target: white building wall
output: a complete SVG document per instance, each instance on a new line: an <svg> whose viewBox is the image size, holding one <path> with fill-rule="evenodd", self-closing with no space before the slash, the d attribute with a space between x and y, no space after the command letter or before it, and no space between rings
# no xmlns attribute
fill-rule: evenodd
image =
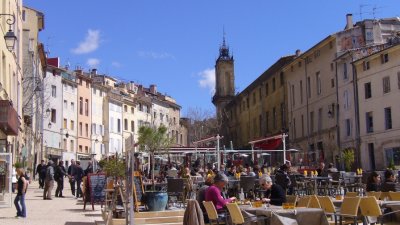
<svg viewBox="0 0 400 225"><path fill-rule="evenodd" d="M123 150L122 143L122 112L122 108L121 104L118 104L111 101L109 101L109 136L108 151L109 155L113 155L117 153L121 154Z"/></svg>
<svg viewBox="0 0 400 225"><path fill-rule="evenodd" d="M100 160L106 154L105 147L103 141L104 132L103 115L104 115L103 111L104 109L103 104L104 98L106 94L102 89L97 86L97 88L94 84L92 87L92 125L91 142L93 154L97 154L95 156L96 160Z"/></svg>

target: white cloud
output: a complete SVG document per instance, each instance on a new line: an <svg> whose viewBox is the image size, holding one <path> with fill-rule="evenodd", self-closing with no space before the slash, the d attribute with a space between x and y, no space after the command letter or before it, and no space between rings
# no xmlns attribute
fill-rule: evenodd
<svg viewBox="0 0 400 225"><path fill-rule="evenodd" d="M202 77L200 78L202 79L198 80L199 85L201 88L205 88L209 89L211 95L215 93L215 69L208 68L198 73L198 76Z"/></svg>
<svg viewBox="0 0 400 225"><path fill-rule="evenodd" d="M166 52L161 52L145 51L138 51L137 53L139 57L145 58L158 59L174 59L175 61L175 57L171 54Z"/></svg>
<svg viewBox="0 0 400 225"><path fill-rule="evenodd" d="M87 65L91 67L91 68L95 68L96 67L100 64L100 60L95 58L89 58L87 61Z"/></svg>
<svg viewBox="0 0 400 225"><path fill-rule="evenodd" d="M89 53L94 51L99 47L100 39L100 30L95 30L89 29L84 41L80 42L78 47L74 49L71 50L72 53L77 54L84 54Z"/></svg>
<svg viewBox="0 0 400 225"><path fill-rule="evenodd" d="M114 61L110 64L114 67L117 68L121 68L122 66L122 64L116 61Z"/></svg>

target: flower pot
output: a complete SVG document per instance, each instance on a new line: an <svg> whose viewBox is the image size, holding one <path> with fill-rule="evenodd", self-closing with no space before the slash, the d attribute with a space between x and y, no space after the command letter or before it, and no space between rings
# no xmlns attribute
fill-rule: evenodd
<svg viewBox="0 0 400 225"><path fill-rule="evenodd" d="M164 211L166 208L168 200L168 196L166 192L159 192L156 191L152 192L146 192L146 196L147 206L149 210L150 211Z"/></svg>

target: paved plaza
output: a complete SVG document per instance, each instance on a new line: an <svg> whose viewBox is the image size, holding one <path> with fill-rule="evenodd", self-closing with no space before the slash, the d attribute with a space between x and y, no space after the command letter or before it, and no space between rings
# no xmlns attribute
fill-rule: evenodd
<svg viewBox="0 0 400 225"><path fill-rule="evenodd" d="M91 210L91 205L87 205L85 210L83 210L83 201L80 199L76 199L72 196L69 184L66 178L65 183L64 193L65 198L55 198L54 195L56 184L53 190L53 200L43 200L43 189L39 189L37 180L33 182L29 185L26 197L27 218L23 219L19 219L15 218L16 212L14 205L10 208L0 208L0 225L20 225L24 224L35 225L94 225L96 221L102 221L100 209L100 205L95 205L95 211Z"/></svg>

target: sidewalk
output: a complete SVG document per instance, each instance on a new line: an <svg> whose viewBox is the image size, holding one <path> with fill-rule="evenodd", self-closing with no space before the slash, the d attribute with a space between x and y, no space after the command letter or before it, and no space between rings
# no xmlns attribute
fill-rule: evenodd
<svg viewBox="0 0 400 225"><path fill-rule="evenodd" d="M81 199L77 200L72 195L69 182L65 179L63 194L66 198L57 198L53 196L56 188L56 183L53 189L52 200L43 200L43 189L39 189L37 181L32 182L29 186L26 196L27 218L23 219L15 219L16 211L14 203L11 208L0 208L0 224L3 225L46 225L94 225L96 221L102 221L100 207L100 205L95 205L95 209L93 212L91 205L86 204L86 210L83 210L83 202Z"/></svg>

